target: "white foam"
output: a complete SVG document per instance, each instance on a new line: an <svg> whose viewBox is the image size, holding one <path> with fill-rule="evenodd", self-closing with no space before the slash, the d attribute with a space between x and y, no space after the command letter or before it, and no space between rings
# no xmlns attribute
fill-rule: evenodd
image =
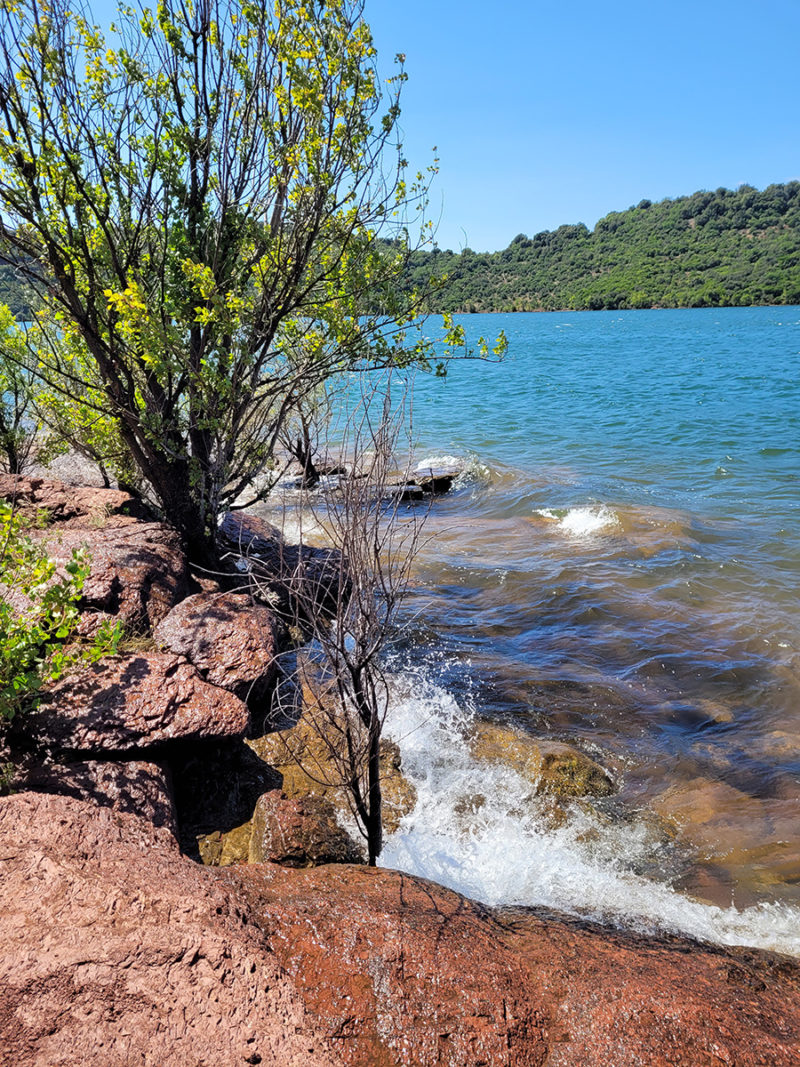
<svg viewBox="0 0 800 1067"><path fill-rule="evenodd" d="M572 508L561 514L551 509L536 509L534 513L556 521L558 527L563 533L576 538L589 538L604 530L615 527L619 525L619 519L616 513L605 505L597 506L584 506Z"/></svg>
<svg viewBox="0 0 800 1067"><path fill-rule="evenodd" d="M286 543L290 545L307 544L324 544L327 540L327 535L323 524L312 511L307 510L284 508L280 513L272 517L273 521L280 531Z"/></svg>
<svg viewBox="0 0 800 1067"><path fill-rule="evenodd" d="M418 462L415 468L415 475L424 474L432 470L450 473L456 476L453 485L457 489L463 489L468 488L479 489L490 484L492 477L491 469L473 454L461 457L447 454L427 456Z"/></svg>
<svg viewBox="0 0 800 1067"><path fill-rule="evenodd" d="M418 472L424 472L433 469L443 469L457 471L464 467L465 461L461 458L447 454L442 455L434 455L428 456L418 462L415 469Z"/></svg>
<svg viewBox="0 0 800 1067"><path fill-rule="evenodd" d="M386 731L400 745L404 772L417 788L417 805L385 843L381 864L432 879L487 904L540 906L644 931L670 931L725 945L746 945L800 955L800 908L764 903L747 909L721 908L695 901L639 871L657 866L667 845L654 837L645 822L615 822L576 804L565 821L555 825L547 814L547 801L532 795L532 785L507 766L478 761L471 754L465 735L473 712L458 705L453 696L420 673L406 674L396 678Z"/></svg>

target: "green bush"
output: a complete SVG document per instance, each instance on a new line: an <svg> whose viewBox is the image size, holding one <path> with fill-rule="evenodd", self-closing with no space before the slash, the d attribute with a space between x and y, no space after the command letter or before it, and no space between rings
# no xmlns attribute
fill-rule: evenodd
<svg viewBox="0 0 800 1067"><path fill-rule="evenodd" d="M0 724L9 721L34 703L42 686L61 677L68 668L78 663L90 663L115 650L121 634L119 624L104 624L90 643L76 640L79 601L90 567L88 553L76 550L62 572L42 547L26 536L24 520L8 502L0 501Z"/></svg>

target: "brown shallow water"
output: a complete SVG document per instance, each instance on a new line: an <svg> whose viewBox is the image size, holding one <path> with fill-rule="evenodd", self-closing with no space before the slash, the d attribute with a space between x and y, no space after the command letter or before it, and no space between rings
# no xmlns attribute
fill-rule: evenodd
<svg viewBox="0 0 800 1067"><path fill-rule="evenodd" d="M794 597L781 589L779 577L731 555L727 542L731 524L665 508L603 505L520 514L516 500L505 517L494 517L514 491L514 474L508 471L481 487L463 488L459 515L459 492L430 515L427 542L417 570L419 612L455 657L470 660L468 673L483 714L498 715L525 730L578 744L612 769L619 783L618 808L652 814L669 834L682 868L674 881L687 892L717 904L748 905L760 900L800 901L800 634Z"/></svg>

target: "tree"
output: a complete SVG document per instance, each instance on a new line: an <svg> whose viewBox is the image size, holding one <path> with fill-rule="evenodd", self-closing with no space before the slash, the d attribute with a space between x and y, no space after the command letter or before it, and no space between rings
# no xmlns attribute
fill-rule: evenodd
<svg viewBox="0 0 800 1067"><path fill-rule="evenodd" d="M18 337L8 336L5 347L0 349L0 464L8 473L19 474L23 472L32 453L37 423L33 409L31 388L32 376L26 349ZM0 304L0 335L14 333L14 320L9 309Z"/></svg>
<svg viewBox="0 0 800 1067"><path fill-rule="evenodd" d="M424 182L407 185L396 130L403 68L384 90L360 0L196 0L160 0L155 11L125 6L106 34L65 0L2 0L0 46L0 225L12 259L42 300L43 308L23 333L44 385L110 419L166 516L183 532L194 555L213 553L217 517L267 465L287 414L331 375L343 370L427 360L431 349L422 341L409 342L404 328L416 314L414 296L401 295L394 281L406 255L408 220L425 205Z"/></svg>
<svg viewBox="0 0 800 1067"><path fill-rule="evenodd" d="M290 579L298 629L303 629L312 641L297 670L301 683L310 681L320 695L303 713L306 728L313 730L326 753L325 761L309 760L292 748L291 731L283 735L288 754L301 765L307 775L325 785L345 788L353 816L366 842L369 863L374 866L382 848L381 738L390 699L385 657L398 633L397 614L405 596L427 512L425 503L409 506L401 489L411 476L397 469L398 440L409 429L407 389L397 399L388 379L353 396L351 406L339 415L345 425L328 430L348 460L349 471L316 493L303 497L299 518L310 508L314 526L323 527L335 551L336 575L322 571L326 589L334 591L326 612L319 611L319 569L314 555L300 551ZM264 598L256 566L248 574L259 598Z"/></svg>

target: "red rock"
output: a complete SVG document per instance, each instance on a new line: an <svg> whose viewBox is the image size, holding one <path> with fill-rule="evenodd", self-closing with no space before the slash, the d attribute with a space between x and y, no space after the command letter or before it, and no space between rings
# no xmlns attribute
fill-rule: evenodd
<svg viewBox="0 0 800 1067"><path fill-rule="evenodd" d="M231 549L243 556L254 555L267 559L276 559L276 567L281 550L287 546L279 529L265 520L252 514L226 512L222 517L219 528L221 538L228 544Z"/></svg>
<svg viewBox="0 0 800 1067"><path fill-rule="evenodd" d="M339 597L348 595L350 581L340 551L330 549L287 544L277 529L256 516L226 513L221 522L219 530L222 544L227 545L231 553L239 556L241 565L252 577L254 595L277 597L284 611L288 610L299 620L318 609L333 615Z"/></svg>
<svg viewBox="0 0 800 1067"><path fill-rule="evenodd" d="M334 866L292 871L269 864L227 868L219 877L245 891L256 924L270 931L270 946L297 986L303 988L308 1012L323 1032L336 1039L344 1063L366 1067L381 1065L491 1067L668 1067L797 1067L800 1048L800 964L787 958L745 950L726 951L677 939L652 939L520 911L496 913L430 882L382 869Z"/></svg>
<svg viewBox="0 0 800 1067"><path fill-rule="evenodd" d="M311 796L289 799L277 789L263 794L257 802L253 816L249 845L249 862L267 861L290 867L304 867L330 863L363 863L363 851L344 829L338 825L333 805L323 797Z"/></svg>
<svg viewBox="0 0 800 1067"><path fill-rule="evenodd" d="M139 514L142 505L130 494L122 490L69 486L59 481L0 473L0 498L16 501L22 512L34 514L38 511L46 511L49 521L62 523L80 519L102 519L110 515L127 511Z"/></svg>
<svg viewBox="0 0 800 1067"><path fill-rule="evenodd" d="M35 534L52 558L60 562L68 561L74 549L86 549L90 557L90 573L83 590L82 603L85 607L118 615L131 632L149 632L188 592L187 564L179 534L163 524L130 520L126 524L99 528L50 528Z"/></svg>
<svg viewBox="0 0 800 1067"><path fill-rule="evenodd" d="M249 726L249 713L246 705L234 695L203 681L192 666L179 656L153 652L145 654L110 657L66 675L46 690L41 704L25 716L25 728L41 740L69 750L99 752L146 748L167 740L242 736Z"/></svg>
<svg viewBox="0 0 800 1067"><path fill-rule="evenodd" d="M25 793L0 800L0 1062L22 1067L212 1064L217 1067L254 1063L325 1067L343 1063L363 1067L714 1067L797 1067L800 1044L800 967L796 961L752 950L725 951L679 939L645 938L521 911L493 912L437 885L392 871L340 865L294 870L270 864L205 869L164 848L165 833L135 816L74 799Z"/></svg>
<svg viewBox="0 0 800 1067"><path fill-rule="evenodd" d="M73 797L82 800L90 800L100 806L136 815L158 828L164 827L175 840L171 843L177 848L177 824L171 789L170 775L165 765L137 760L123 762L95 760L68 764L35 765L14 781L14 791L25 790Z"/></svg>
<svg viewBox="0 0 800 1067"><path fill-rule="evenodd" d="M301 998L269 950L262 932L251 925L239 899L217 881L211 871L162 848L163 834L139 818L69 798L24 793L0 801L0 1063L15 1067L201 1067L246 1067L247 1063L288 1067L334 1067L341 1062L306 1017Z"/></svg>
<svg viewBox="0 0 800 1067"><path fill-rule="evenodd" d="M58 482L0 474L0 498L16 500L23 515L29 516L33 524L27 535L43 545L49 556L63 565L70 559L74 550L86 550L90 558L90 573L85 584L81 601L83 607L118 615L131 632L148 632L189 592L187 564L180 536L167 525L143 520L144 508L132 495L119 490L73 487ZM40 529L37 522L46 513L47 525Z"/></svg>
<svg viewBox="0 0 800 1067"><path fill-rule="evenodd" d="M266 607L256 603L247 595L230 593L218 594L200 593L187 598L175 607L154 629L156 643L172 652L185 656L210 683L228 689L252 705L263 699L276 671L275 657L278 643L278 626L274 614Z"/></svg>

